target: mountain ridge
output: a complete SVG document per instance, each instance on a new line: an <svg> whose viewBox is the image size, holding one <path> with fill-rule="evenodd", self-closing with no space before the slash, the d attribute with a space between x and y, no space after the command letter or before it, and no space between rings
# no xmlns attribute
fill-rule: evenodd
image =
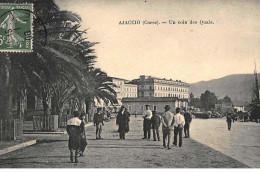
<svg viewBox="0 0 260 173"><path fill-rule="evenodd" d="M207 90L208 90L215 93L218 98L218 99L222 99L227 95L229 96L234 104L239 106L241 105L245 105L251 102L253 96L254 76L253 74L233 74L231 75L225 76L217 79L213 79L208 81L200 81L195 83L191 83L190 86L190 90L194 95L196 97L201 97L199 96Z"/></svg>

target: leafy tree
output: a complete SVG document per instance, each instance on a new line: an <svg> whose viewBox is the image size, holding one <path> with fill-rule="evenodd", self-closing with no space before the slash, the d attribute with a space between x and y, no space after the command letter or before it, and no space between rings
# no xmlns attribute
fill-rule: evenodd
<svg viewBox="0 0 260 173"><path fill-rule="evenodd" d="M231 98L226 95L223 99L222 102L225 103L232 103Z"/></svg>
<svg viewBox="0 0 260 173"><path fill-rule="evenodd" d="M196 108L202 107L200 105L200 99L199 98L195 98L192 92L190 95L190 105Z"/></svg>
<svg viewBox="0 0 260 173"><path fill-rule="evenodd" d="M211 110L215 108L215 104L217 103L217 98L215 94L216 93L211 92L207 90L205 92L201 94L200 99L201 103L201 107L208 111L209 110Z"/></svg>

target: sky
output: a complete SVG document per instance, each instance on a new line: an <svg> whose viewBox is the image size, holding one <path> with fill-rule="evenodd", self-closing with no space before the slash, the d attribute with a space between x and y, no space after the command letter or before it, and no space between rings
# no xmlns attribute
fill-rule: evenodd
<svg viewBox="0 0 260 173"><path fill-rule="evenodd" d="M141 75L149 75L157 77L184 81L190 83L220 78L229 75L234 74L253 73L254 69L254 58L259 69L260 69L260 2L255 1L233 0L227 2L223 0L199 0L195 1L187 0L162 0L158 1L154 0L111 0L55 0L61 10L66 10L74 12L81 16L82 20L81 25L81 30L88 29L88 33L86 36L91 42L100 42L94 47L98 58L95 66L100 68L110 76L122 78L130 80L138 78ZM120 25L119 21L128 21L130 20L139 20L141 25ZM200 20L206 21L210 20L215 24L189 24L191 20L200 22ZM143 25L144 20L151 21L159 21L160 25ZM187 24L169 24L169 19L176 22L185 20L189 23ZM168 22L163 25L162 22Z"/></svg>

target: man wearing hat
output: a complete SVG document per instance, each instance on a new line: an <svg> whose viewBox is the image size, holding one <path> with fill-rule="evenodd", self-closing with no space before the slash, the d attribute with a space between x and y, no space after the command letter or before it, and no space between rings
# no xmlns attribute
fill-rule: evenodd
<svg viewBox="0 0 260 173"><path fill-rule="evenodd" d="M153 111L152 112L153 115L151 120L152 122L153 136L155 142L158 138L158 141L160 141L159 129L161 122L161 118L157 113L155 110Z"/></svg>
<svg viewBox="0 0 260 173"><path fill-rule="evenodd" d="M151 134L151 125L152 111L150 110L150 106L148 105L146 105L146 109L143 114L144 122L143 120L143 125L144 137L141 139L148 139L149 141Z"/></svg>
<svg viewBox="0 0 260 173"><path fill-rule="evenodd" d="M185 137L183 138L189 138L190 136L190 124L192 120L192 117L190 113L185 108L184 111L185 112L184 115L185 120L184 131Z"/></svg>
<svg viewBox="0 0 260 173"><path fill-rule="evenodd" d="M162 123L163 139L163 146L166 148L171 149L170 146L172 139L173 129L174 117L173 113L170 112L170 108L172 108L168 105L167 105L163 108L165 108L165 111L163 115L162 116ZM168 137L168 143L166 147L166 140Z"/></svg>
<svg viewBox="0 0 260 173"><path fill-rule="evenodd" d="M104 118L102 112L102 108L98 107L100 108L97 108L97 113L94 114L94 126L96 126L96 139L103 139L101 138L102 126L104 126L103 119L104 121Z"/></svg>
<svg viewBox="0 0 260 173"><path fill-rule="evenodd" d="M226 119L228 126L228 130L232 131L231 130L232 116L232 114L230 110L227 115L227 121Z"/></svg>
<svg viewBox="0 0 260 173"><path fill-rule="evenodd" d="M117 116L116 121L116 125L120 126L119 127L118 132L119 130L119 135L121 140L122 138L124 141L125 137L125 134L127 130L127 128L129 129L128 125L129 121L129 119L128 112L127 112L125 107L123 106L122 106Z"/></svg>
<svg viewBox="0 0 260 173"><path fill-rule="evenodd" d="M172 144L177 145L177 137L179 134L179 147L182 147L182 139L183 129L185 122L184 116L181 114L180 113L180 109L178 106L176 109L176 114L174 116L174 143Z"/></svg>

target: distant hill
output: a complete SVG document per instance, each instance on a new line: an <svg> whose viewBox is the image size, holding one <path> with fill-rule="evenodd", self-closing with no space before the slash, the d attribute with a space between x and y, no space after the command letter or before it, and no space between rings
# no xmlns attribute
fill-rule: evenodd
<svg viewBox="0 0 260 173"><path fill-rule="evenodd" d="M253 74L233 74L235 75L231 75L221 78L208 81L203 81L195 83L190 84L190 88L191 92L196 96L194 97L201 97L199 96L207 90L208 90L215 93L219 100L223 98L227 95L231 98L233 103L236 105L244 105L251 102L253 94L254 76Z"/></svg>

